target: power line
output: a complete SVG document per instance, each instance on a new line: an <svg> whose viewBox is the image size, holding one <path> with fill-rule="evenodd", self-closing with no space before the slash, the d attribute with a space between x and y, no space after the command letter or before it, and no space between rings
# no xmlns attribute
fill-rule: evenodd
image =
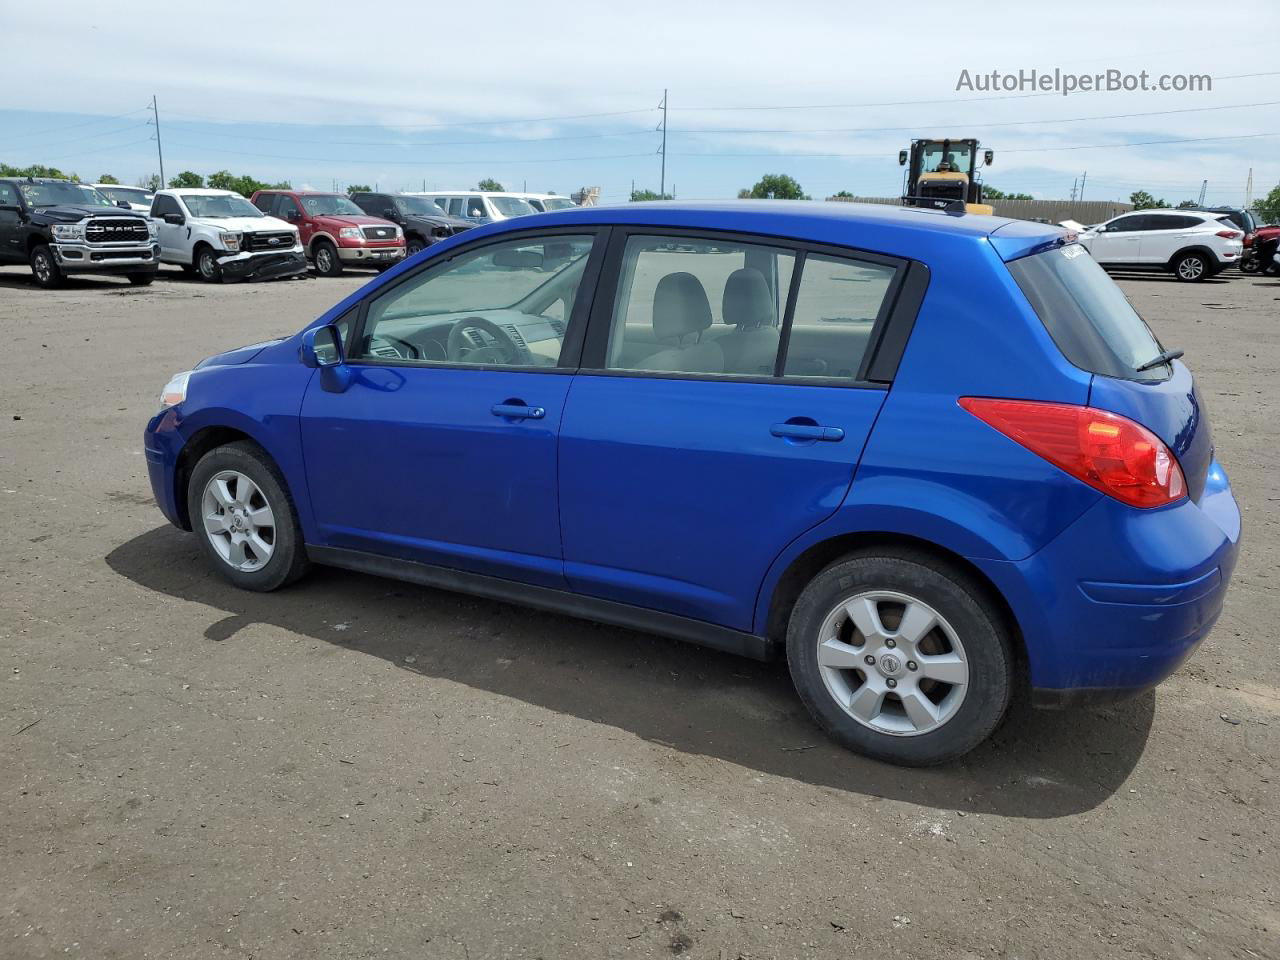
<svg viewBox="0 0 1280 960"><path fill-rule="evenodd" d="M501 164L520 163L532 164L541 163L639 158L653 156L648 153L639 153L587 156L513 159L507 158L455 158L444 160L398 160L379 158L323 158L229 150L220 150L220 152L240 156L322 163L404 165L416 166L431 165L449 165L471 163ZM171 143L195 149L207 149L204 145L193 144L180 140L174 140L171 136Z"/></svg>
<svg viewBox="0 0 1280 960"><path fill-rule="evenodd" d="M149 107L140 108L116 115L99 117L78 123L56 127L52 127L17 135L10 139L25 139L31 137L39 137L49 133L53 133L123 118L139 113L145 112Z"/></svg>
<svg viewBox="0 0 1280 960"><path fill-rule="evenodd" d="M499 120L477 120L430 124L405 124L420 130L467 127L497 126L527 123L538 123L602 118L655 113L655 107L631 110L528 118L515 118ZM231 124L244 122L183 112L175 112L170 117L184 118ZM247 121L255 125L284 126L314 126L317 124L292 123L273 121ZM385 125L367 124L326 124L333 127L354 128L385 127Z"/></svg>

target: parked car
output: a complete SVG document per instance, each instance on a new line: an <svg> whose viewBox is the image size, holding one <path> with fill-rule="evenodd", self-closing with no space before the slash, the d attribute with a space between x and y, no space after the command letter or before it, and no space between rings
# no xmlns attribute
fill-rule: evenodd
<svg viewBox="0 0 1280 960"><path fill-rule="evenodd" d="M463 219L474 224L481 224L539 213L522 194L475 191L439 191L413 194L432 199L451 216Z"/></svg>
<svg viewBox="0 0 1280 960"><path fill-rule="evenodd" d="M352 201L369 215L382 217L399 225L404 233L408 256L412 256L434 243L475 226L469 221L450 216L433 201L424 197L401 193L373 192L358 192L351 195Z"/></svg>
<svg viewBox="0 0 1280 960"><path fill-rule="evenodd" d="M69 274L123 275L134 285L150 285L157 273L159 248L156 244L156 232L145 217L123 209L90 186L67 180L47 178L4 178L0 180L0 263L29 264L35 283L44 288L58 287Z"/></svg>
<svg viewBox="0 0 1280 960"><path fill-rule="evenodd" d="M118 206L122 206L144 215L149 215L150 208L154 198L154 191L145 188L115 184L98 183L92 186Z"/></svg>
<svg viewBox="0 0 1280 960"><path fill-rule="evenodd" d="M1187 210L1149 209L1120 215L1080 234L1079 241L1091 254L1097 263L1110 270L1165 271L1184 281L1203 281L1240 262L1242 254L1244 233L1222 214Z"/></svg>
<svg viewBox="0 0 1280 960"><path fill-rule="evenodd" d="M761 659L784 653L801 698L822 727L848 747L894 762L925 765L957 757L986 739L1024 683L1041 707L1126 697L1160 682L1192 652L1217 619L1237 556L1241 520L1190 370L1158 341L1112 281L1062 229L1022 221L885 206L743 202L584 208L492 225L449 238L356 291L294 336L209 358L168 382L144 440L153 492L166 518L195 533L212 566L235 585L264 592L291 583L319 562L662 633Z"/></svg>
<svg viewBox="0 0 1280 960"><path fill-rule="evenodd" d="M1252 234L1246 237L1244 250L1240 265L1241 271L1245 273L1274 273L1274 267L1271 262L1273 253L1280 236L1280 226L1274 225L1256 226Z"/></svg>
<svg viewBox="0 0 1280 960"><path fill-rule="evenodd" d="M346 266L369 266L384 270L405 257L405 239L400 227L387 219L369 216L345 194L314 191L284 190L262 190L254 193L249 200L264 213L296 225L306 254L320 276L339 276Z"/></svg>
<svg viewBox="0 0 1280 960"><path fill-rule="evenodd" d="M220 282L224 280L261 280L300 275L306 272L307 264L297 228L286 222L266 215L238 193L226 190L199 188L181 188L157 191L152 205L151 218L158 231L161 263L178 265L207 282Z"/></svg>
<svg viewBox="0 0 1280 960"><path fill-rule="evenodd" d="M570 197L553 194L520 193L512 195L525 199L536 212L548 212L565 209L570 209L577 206Z"/></svg>

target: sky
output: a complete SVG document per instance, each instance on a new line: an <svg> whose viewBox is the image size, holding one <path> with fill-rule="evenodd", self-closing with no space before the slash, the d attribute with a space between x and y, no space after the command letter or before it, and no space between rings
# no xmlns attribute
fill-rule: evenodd
<svg viewBox="0 0 1280 960"><path fill-rule="evenodd" d="M0 0L0 88L14 93L0 109L0 162L45 163L96 181L104 172L134 183L158 170L151 97L157 97L165 174L221 170L323 190L364 182L385 189L461 189L492 176L510 189L562 193L598 185L603 202L626 200L632 187L660 189L662 101L667 90L666 188L681 198L729 198L767 173L789 173L816 199L844 189L861 196L897 196L903 185L897 154L914 136L977 136L996 156L982 178L1001 189L1063 200L1083 178L1085 200L1122 200L1142 188L1171 203L1198 198L1204 180L1206 202L1240 204L1251 167L1254 197L1280 183L1280 67L1275 59L1280 3L1251 3L1226 32L1200 0L942 3L775 2L513 3L491 0L482 7L389 0L366 7L226 0L214 5ZM962 76L1056 70L1074 73L1208 74L1212 90L1052 92L956 89Z"/></svg>

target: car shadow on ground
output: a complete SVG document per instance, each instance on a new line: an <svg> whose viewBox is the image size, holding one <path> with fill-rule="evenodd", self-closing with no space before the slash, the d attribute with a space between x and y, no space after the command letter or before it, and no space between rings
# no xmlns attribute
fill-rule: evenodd
<svg viewBox="0 0 1280 960"><path fill-rule="evenodd" d="M1116 792L1140 758L1154 720L1154 693L1112 708L1058 713L1017 708L989 742L956 764L934 769L902 769L865 759L831 744L810 719L792 689L785 663L763 664L637 632L330 568L317 568L299 584L270 595L237 590L211 570L194 537L167 526L151 530L117 547L105 559L111 569L143 588L224 611L226 616L204 631L207 641L225 643L250 624L263 623L383 659L416 674L445 679L630 732L641 738L685 752L715 757L759 772L874 797L891 798L943 809L1032 818L1056 818L1092 809Z"/></svg>

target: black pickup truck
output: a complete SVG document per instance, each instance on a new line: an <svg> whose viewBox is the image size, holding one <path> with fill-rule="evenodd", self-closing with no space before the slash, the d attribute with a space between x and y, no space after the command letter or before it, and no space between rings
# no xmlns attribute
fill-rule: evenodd
<svg viewBox="0 0 1280 960"><path fill-rule="evenodd" d="M66 180L39 178L0 178L0 264L29 263L35 282L43 288L56 288L67 274L124 275L134 285L145 285L154 281L160 260L154 225L144 215L113 203L92 187Z"/></svg>

